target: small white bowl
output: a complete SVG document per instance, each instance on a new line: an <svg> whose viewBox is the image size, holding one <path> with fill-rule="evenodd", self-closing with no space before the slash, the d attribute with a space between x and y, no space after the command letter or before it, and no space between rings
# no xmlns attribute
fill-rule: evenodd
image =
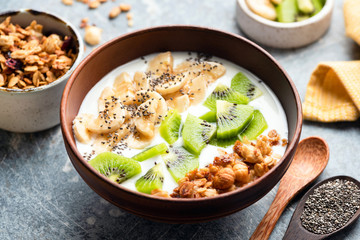
<svg viewBox="0 0 360 240"><path fill-rule="evenodd" d="M67 73L50 84L31 89L23 90L18 90L8 89L4 87L0 87L0 128L6 130L14 132L34 132L44 130L52 127L60 123L60 102L65 85L69 77L81 60L84 52L84 44L81 36L78 32L69 22L49 13L26 9L13 11L0 14L0 23L7 17L11 15L11 22L16 23L23 27L28 26L34 19L43 26L43 34L48 35L55 32L61 36L72 36L74 46L78 53L77 57L74 63Z"/></svg>
<svg viewBox="0 0 360 240"><path fill-rule="evenodd" d="M334 0L327 0L322 10L314 16L304 21L291 23L282 23L269 20L257 15L251 11L244 0L237 0L236 18L239 25L243 32L252 39L264 45L277 48L295 48L307 45L319 39L326 32L329 27L331 22L331 18L334 6Z"/></svg>

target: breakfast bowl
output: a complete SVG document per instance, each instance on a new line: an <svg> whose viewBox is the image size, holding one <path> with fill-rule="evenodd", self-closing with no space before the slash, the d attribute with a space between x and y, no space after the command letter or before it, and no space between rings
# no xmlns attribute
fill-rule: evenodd
<svg viewBox="0 0 360 240"><path fill-rule="evenodd" d="M16 36L21 36L27 45L37 37L39 44L26 50L18 49L20 43L15 41L16 46L10 46L11 50L6 50L3 41L1 46L4 51L1 51L1 65L0 98L1 103L0 112L0 129L15 132L34 132L44 130L52 127L60 123L59 113L61 96L66 83L70 75L82 58L84 47L82 39L80 35L75 28L68 22L52 14L29 9L10 11L0 14L0 22L4 22L9 17L11 17L10 22L14 26L6 26L3 24L2 28L16 29ZM64 49L48 50L50 42L50 34L55 40L62 39ZM60 70L60 60L71 60L71 65L66 66L66 70ZM53 67L50 66L51 61L59 63L58 69L52 71ZM9 63L18 63L11 69L3 67ZM14 56L14 50L25 56ZM70 53L72 59L66 57L66 53ZM30 25L35 20L37 24ZM16 82L9 83L16 78ZM32 35L28 37L30 30ZM49 68L45 68L49 62ZM48 43L45 47L45 42Z"/></svg>
<svg viewBox="0 0 360 240"><path fill-rule="evenodd" d="M270 47L281 48L296 48L304 46L314 42L324 35L329 27L331 22L331 18L334 6L334 0L326 0L325 4L319 13L305 20L297 22L278 22L267 19L258 15L251 11L245 0L237 0L236 7L236 17L238 25L247 36L259 43Z"/></svg>
<svg viewBox="0 0 360 240"><path fill-rule="evenodd" d="M60 112L62 133L67 152L72 163L80 175L89 186L102 197L120 208L142 217L158 221L176 223L188 223L206 221L228 215L249 206L261 198L273 188L285 173L291 162L301 134L302 118L301 101L292 80L274 58L261 48L245 38L218 30L194 26L160 26L141 30L118 37L106 43L95 50L80 63L71 76L65 88L62 99ZM107 178L90 165L87 158L79 150L73 130L73 123L87 94L102 78L115 69L135 59L139 62L144 61L143 56L164 51L181 52L193 52L204 53L225 59L246 69L264 81L277 97L284 110L288 127L286 132L287 146L282 157L277 165L260 178L236 190L213 197L195 199L173 198L168 198L146 194L127 188Z"/></svg>

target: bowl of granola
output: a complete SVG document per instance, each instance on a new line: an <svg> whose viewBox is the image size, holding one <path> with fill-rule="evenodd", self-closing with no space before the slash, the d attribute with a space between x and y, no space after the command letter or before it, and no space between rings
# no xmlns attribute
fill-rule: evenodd
<svg viewBox="0 0 360 240"><path fill-rule="evenodd" d="M74 27L68 22L52 14L26 9L27 10L11 11L0 14L0 98L1 102L0 113L0 128L8 131L19 132L34 132L44 130L59 124L59 113L60 101L64 87L70 75L80 61L84 51L83 41L80 35Z"/></svg>
<svg viewBox="0 0 360 240"><path fill-rule="evenodd" d="M155 220L176 223L200 222L218 218L238 211L256 202L273 188L283 175L290 164L300 137L302 122L301 102L293 82L277 61L261 48L245 38L218 30L194 26L162 26L137 31L116 38L98 48L83 60L71 76L65 88L61 104L61 124L65 147L73 165L85 182L98 194L115 205L132 213ZM104 62L108 63L99 67Z"/></svg>

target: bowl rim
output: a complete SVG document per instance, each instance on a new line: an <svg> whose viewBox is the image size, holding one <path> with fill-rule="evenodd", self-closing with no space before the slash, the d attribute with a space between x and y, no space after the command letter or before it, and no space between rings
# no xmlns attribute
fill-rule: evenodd
<svg viewBox="0 0 360 240"><path fill-rule="evenodd" d="M129 194L144 199L149 199L158 200L164 202L177 202L181 203L192 202L204 202L216 200L229 197L234 194L240 194L262 181L271 173L277 169L292 152L300 138L302 127L302 109L301 100L295 85L286 71L268 52L255 43L239 35L217 29L207 27L192 25L161 25L142 29L121 35L113 39L106 42L91 52L77 67L70 77L65 87L62 97L60 108L60 122L64 140L76 157L79 163L83 165L87 169L97 176L97 181L101 181ZM91 59L100 53L104 49L110 47L120 41L150 32L169 30L173 30L175 29L211 32L218 35L230 37L247 43L251 47L259 51L272 61L285 76L291 88L294 95L297 108L297 117L293 140L289 143L285 152L277 165L266 173L265 175L251 182L245 186L230 192L220 194L214 197L202 198L193 198L189 199L183 198L165 198L143 193L126 188L108 179L101 174L86 161L76 147L76 142L72 140L73 134L72 127L67 127L66 120L66 108L68 101L68 96L74 82L79 74Z"/></svg>
<svg viewBox="0 0 360 240"><path fill-rule="evenodd" d="M56 20L60 22L70 29L71 32L75 35L77 39L76 39L79 45L78 49L78 53L75 61L69 70L63 75L59 78L52 82L46 85L24 90L18 89L9 89L5 87L0 87L0 93L21 94L39 92L55 86L59 84L70 77L70 76L77 66L81 61L84 53L84 42L79 32L70 21L66 20L51 12L45 11L41 11L33 9L23 8L25 9L13 10L7 10L0 13L0 17L7 16L11 16L19 14L26 13L30 14L36 17L38 15L45 15Z"/></svg>
<svg viewBox="0 0 360 240"><path fill-rule="evenodd" d="M320 12L313 16L308 19L299 22L287 23L283 23L270 20L269 20L258 15L251 11L246 2L245 1L247 0L237 0L238 5L243 11L246 14L253 20L257 22L265 25L270 27L277 28L290 29L303 27L309 25L316 23L320 21L327 15L331 12L334 7L334 1L336 0L326 0L324 7L320 10Z"/></svg>

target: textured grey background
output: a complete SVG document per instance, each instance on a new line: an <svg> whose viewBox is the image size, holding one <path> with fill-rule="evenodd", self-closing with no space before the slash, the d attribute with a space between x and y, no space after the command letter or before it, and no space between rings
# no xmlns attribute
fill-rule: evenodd
<svg viewBox="0 0 360 240"><path fill-rule="evenodd" d="M75 171L68 158L63 144L60 127L58 126L49 130L32 134L16 134L0 130L0 239L121 239L248 239L267 210L275 195L276 188L258 202L242 211L221 219L206 223L187 225L175 225L159 223L146 220L123 211L102 199L87 186ZM104 29L103 42L125 33L146 27L167 24L191 24L212 27L243 35L235 21L235 0L209 0L205 1L191 0L127 0L133 7L134 25L131 29L127 27L125 15L121 15L116 20L109 21L107 16L110 10L115 4L119 4L121 0L111 1L102 5L96 10L88 10L86 6L75 1L73 6L64 6L60 0L0 0L0 11L12 9L27 8L51 11L71 21L77 27L83 17L89 17L91 22ZM284 67L293 79L302 98L310 75L319 61L351 60L360 59L360 48L351 40L345 37L342 7L342 1L337 0L330 30L320 41L304 48L289 50L281 50L266 48ZM302 138L313 135L320 135L328 141L331 151L329 164L319 180L336 175L345 174L359 179L360 121L355 122L326 124L308 122L304 122ZM298 200L298 197L286 209L279 221L270 239L276 240L282 238ZM333 239L360 239L360 222ZM86 55L93 49L87 46Z"/></svg>

